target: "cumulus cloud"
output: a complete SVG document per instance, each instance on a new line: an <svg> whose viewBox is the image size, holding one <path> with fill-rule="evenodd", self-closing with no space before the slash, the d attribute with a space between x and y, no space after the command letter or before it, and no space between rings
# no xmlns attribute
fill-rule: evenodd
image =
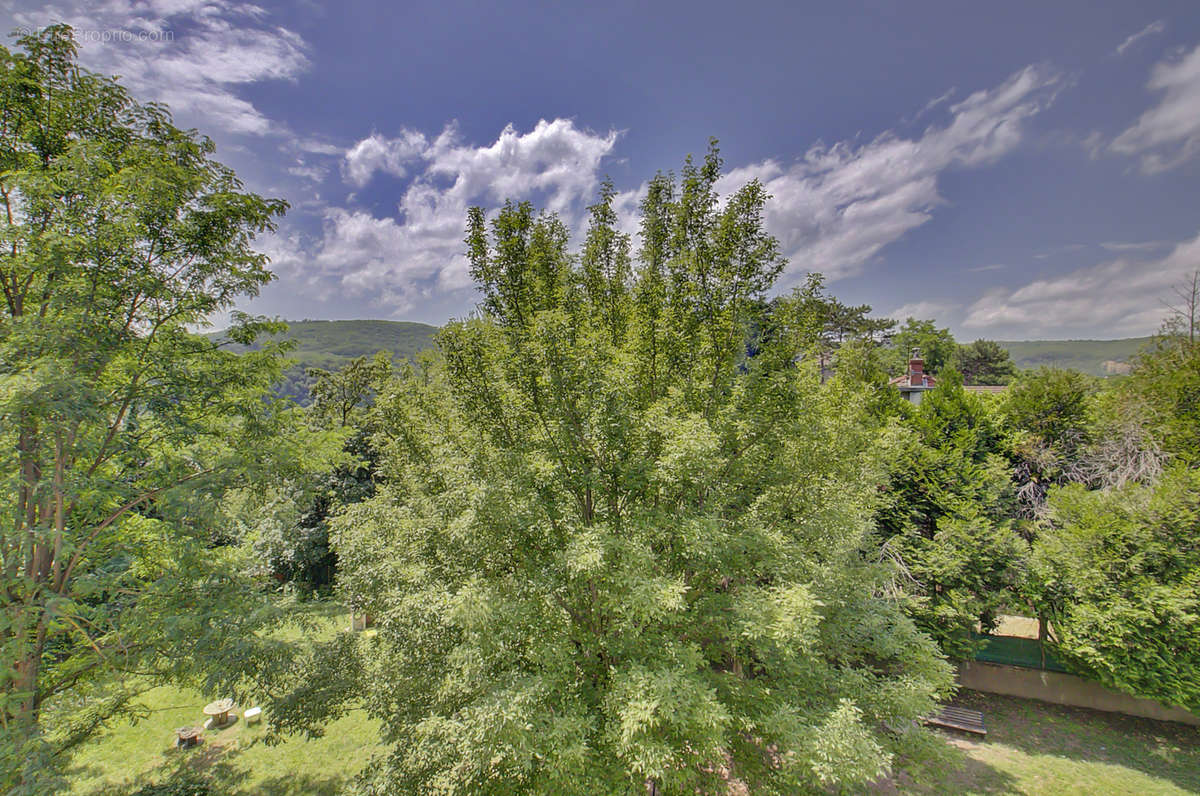
<svg viewBox="0 0 1200 796"><path fill-rule="evenodd" d="M1158 20L1149 24L1139 31L1129 36L1120 44L1115 48L1115 55L1122 55L1139 41L1150 36L1163 33L1166 29L1166 24L1164 20Z"/></svg>
<svg viewBox="0 0 1200 796"><path fill-rule="evenodd" d="M138 98L166 102L176 115L205 121L206 126L237 134L265 135L278 130L258 108L237 94L238 87L266 80L293 79L309 67L306 43L297 33L268 23L265 10L255 4L229 0L111 0L104 3L78 3L41 5L14 14L14 19L27 30L65 21L75 29L81 63L97 72L119 75Z"/></svg>
<svg viewBox="0 0 1200 796"><path fill-rule="evenodd" d="M1174 167L1188 160L1200 151L1200 44L1191 51L1170 57L1155 66L1147 86L1149 90L1163 94L1159 103L1142 114L1138 121L1114 139L1110 146L1113 151L1123 154L1140 157L1141 169L1146 173L1158 173Z"/></svg>
<svg viewBox="0 0 1200 796"><path fill-rule="evenodd" d="M406 175L406 165L413 160L422 156L428 145L424 135L417 131L405 130L397 138L387 138L376 133L358 142L345 153L343 164L343 173L348 181L358 187L363 187L378 170L400 178Z"/></svg>
<svg viewBox="0 0 1200 796"><path fill-rule="evenodd" d="M372 134L345 151L342 176L353 185L364 185L378 170L399 176L408 170L412 178L399 200L395 216L378 217L363 209L326 208L320 240L309 246L278 247L273 266L290 278L355 298L364 298L394 317L404 316L425 303L466 297L473 288L462 242L467 208L472 204L495 204L506 199L536 199L550 209L563 213L566 223L578 222L583 205L595 195L602 160L610 153L619 135L614 131L601 134L577 127L572 120L539 121L530 132L521 133L512 125L505 126L494 142L479 147L466 142L453 124L431 140L419 133L405 130L397 139ZM628 201L636 200L636 192L629 193Z"/></svg>
<svg viewBox="0 0 1200 796"><path fill-rule="evenodd" d="M462 197L486 196L494 200L530 195L535 192L546 192L548 209L558 212L566 211L576 199L589 197L594 191L601 159L610 154L619 134L614 130L602 135L576 127L572 120L559 118L552 121L540 120L529 133L519 134L512 124L507 125L493 144L485 147L474 147L461 142L456 127L450 126L434 142L430 152L429 175L454 179L450 193Z"/></svg>
<svg viewBox="0 0 1200 796"><path fill-rule="evenodd" d="M1148 260L1124 257L1079 269L1058 277L1035 280L1017 289L999 288L985 294L968 308L962 326L999 336L1010 335L1024 340L1044 334L1118 337L1149 334L1158 328L1164 316L1162 301L1200 265L1200 237L1200 233L1194 238L1177 244L1163 258Z"/></svg>
<svg viewBox="0 0 1200 796"><path fill-rule="evenodd" d="M947 302L923 300L904 304L887 313L886 317L896 320L903 323L909 318L922 319L936 319L939 324L947 322L955 315L955 306Z"/></svg>
<svg viewBox="0 0 1200 796"><path fill-rule="evenodd" d="M327 209L322 237L309 254L305 272L336 290L372 299L398 317L444 292L471 289L461 241L466 210L470 204L493 205L508 198L529 199L561 214L569 225L581 224L583 206L594 197L603 160L612 154L619 132L596 133L579 127L569 120L539 121L528 133L507 125L492 143L478 146L465 142L453 123L432 139L406 129L393 139L375 133L345 151L341 170L347 183L361 187L380 171L411 178L398 203L396 215L380 218L362 210ZM992 89L974 93L947 107L947 119L911 139L888 132L861 146L852 142L813 146L797 164L768 160L731 170L717 188L726 194L752 178L762 179L773 198L767 209L767 224L792 259L792 274L818 269L834 279L856 273L886 246L929 220L940 201L937 177L947 169L980 167L994 162L1020 145L1028 120L1052 101L1059 75L1041 67L1028 67ZM645 186L619 192L615 202L624 231L635 232L637 206L645 192Z"/></svg>
<svg viewBox="0 0 1200 796"><path fill-rule="evenodd" d="M943 201L938 190L938 176L947 169L980 167L994 162L1017 147L1025 135L1027 121L1052 102L1060 80L1056 72L1030 65L994 88L976 92L948 107L950 118L943 126L931 125L917 138L904 138L889 130L863 146L850 142L814 146L795 164L769 160L733 170L722 178L721 191L733 190L753 177L761 180L773 197L766 214L768 228L779 238L791 264L792 277L803 271L820 271L833 280L858 273L880 250L931 219L934 208Z"/></svg>

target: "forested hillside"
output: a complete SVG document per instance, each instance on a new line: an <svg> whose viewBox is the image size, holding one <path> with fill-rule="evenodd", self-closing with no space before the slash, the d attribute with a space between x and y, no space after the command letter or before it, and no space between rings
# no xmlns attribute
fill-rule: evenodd
<svg viewBox="0 0 1200 796"><path fill-rule="evenodd" d="M288 322L288 332L261 339L253 345L260 348L262 340L291 341L295 345L287 356L296 363L285 371L279 392L307 406L312 380L306 374L309 369L339 370L356 357L372 355L381 350L391 351L394 361L412 360L418 352L433 347L433 337L439 329L430 325L414 322L375 320L345 320L341 321L306 320ZM247 350L241 346L234 346L235 350Z"/></svg>
<svg viewBox="0 0 1200 796"><path fill-rule="evenodd" d="M1050 340L1028 341L999 341L999 345L1007 350L1017 367L1021 369L1034 369L1045 366L1079 370L1094 376L1107 376L1125 372L1131 358L1152 339L1150 337L1105 340Z"/></svg>
<svg viewBox="0 0 1200 796"><path fill-rule="evenodd" d="M369 356L381 350L391 351L395 362L413 359L418 352L433 347L433 338L439 328L418 322L374 320L305 320L288 322L288 332L266 339L295 342L288 357L297 363L286 370L279 392L307 406L312 379L306 376L307 369L339 370L356 357ZM1125 371L1130 360L1151 338L1144 337L1110 340L1065 340L999 341L999 345L1008 351L1018 369L1034 369L1044 366L1074 369L1096 376L1116 375Z"/></svg>

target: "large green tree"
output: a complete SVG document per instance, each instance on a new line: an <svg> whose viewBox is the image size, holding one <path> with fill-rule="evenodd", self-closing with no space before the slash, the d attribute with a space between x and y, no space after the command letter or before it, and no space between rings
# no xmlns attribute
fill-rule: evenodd
<svg viewBox="0 0 1200 796"><path fill-rule="evenodd" d="M1194 338L1196 321L1190 320L1177 326L1168 324L1149 347L1136 357L1129 378L1123 381L1118 390L1121 401L1130 411L1140 417L1148 439L1166 455L1195 467L1200 466L1200 342Z"/></svg>
<svg viewBox="0 0 1200 796"><path fill-rule="evenodd" d="M805 317L802 301L781 302L754 357L745 357L745 336L783 264L776 241L763 231L764 190L754 181L721 202L714 190L721 166L714 148L700 164L688 159L677 181L661 175L652 180L641 208L641 249L633 260L629 239L617 230L610 189L602 190L579 259L571 255L565 225L525 204L508 204L488 223L482 210L471 210L466 244L484 302L479 317L449 324L439 337L442 361L409 372L378 401L384 457L380 495L349 508L333 525L343 587L351 601L377 618L378 633L355 659L339 641L290 714L283 704L275 715L281 730L311 725L316 697L363 695L392 750L370 769L363 787L371 792L599 794L726 792L739 781L756 793L792 794L878 778L902 741L884 727L909 727L949 685L947 666L887 593L895 570L871 543L870 518L882 466L860 421L861 398L795 363L816 347L821 320Z"/></svg>
<svg viewBox="0 0 1200 796"><path fill-rule="evenodd" d="M1018 488L1020 514L1028 518L1042 517L1046 511L1048 490L1055 485L1092 482L1096 474L1089 455L1093 441L1094 431L1090 408L1095 390L1094 382L1087 375L1075 370L1043 367L1035 371L1027 371L1006 393L1002 402L1001 412L1009 432L1008 448L1013 465L1013 478Z"/></svg>
<svg viewBox="0 0 1200 796"><path fill-rule="evenodd" d="M254 606L224 606L221 621L212 622L214 597L233 581L227 552L212 546L212 531L192 509L216 494L247 461L267 460L271 453L251 448L274 421L262 396L279 373L278 358L270 348L241 357L189 330L270 280L265 257L251 248L255 235L270 229L286 204L245 192L232 171L212 159L213 142L175 127L163 106L137 104L117 82L77 67L71 29L60 25L20 38L18 51L0 48L0 476L6 500L0 527L0 659L0 791L46 788L52 759L127 702L129 691L118 687L121 672L183 677L197 674L187 661L221 649L230 673L246 663L235 639L253 637ZM260 325L243 321L230 335L248 343Z"/></svg>
<svg viewBox="0 0 1200 796"><path fill-rule="evenodd" d="M919 625L938 641L946 655L967 660L978 650L977 628L989 631L995 627L1001 611L1021 602L1020 586L1028 557L1028 545L1012 526L1016 495L1006 460L999 455L1002 437L997 419L981 397L964 391L961 378L952 368L945 369L936 388L928 392L914 412L884 438L892 455L888 500L879 512L879 524L891 550L904 562L908 575L909 611Z"/></svg>
<svg viewBox="0 0 1200 796"><path fill-rule="evenodd" d="M925 372L936 375L950 363L957 349L957 343L948 328L938 328L934 320L908 317L891 338L891 354L890 369L895 376L907 372L907 364L913 351L918 350L924 361Z"/></svg>
<svg viewBox="0 0 1200 796"><path fill-rule="evenodd" d="M1053 644L1058 655L1082 673L1116 689L1200 711L1200 547L1197 543L1197 529L1200 525L1200 471L1176 465L1152 486L1134 483L1112 490L1089 490L1077 483L1051 491L1049 516L1036 541L1034 563L1042 592L1043 606L1053 627Z"/></svg>
<svg viewBox="0 0 1200 796"><path fill-rule="evenodd" d="M971 343L958 345L949 362L961 375L966 385L1007 385L1017 376L1017 369L1007 350L994 341L983 339L979 339Z"/></svg>

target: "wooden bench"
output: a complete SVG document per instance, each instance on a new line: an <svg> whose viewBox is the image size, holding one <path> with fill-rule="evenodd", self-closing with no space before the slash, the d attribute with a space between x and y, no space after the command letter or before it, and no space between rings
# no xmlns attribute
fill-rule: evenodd
<svg viewBox="0 0 1200 796"><path fill-rule="evenodd" d="M943 706L937 712L925 719L925 724L963 731L983 736L987 736L987 731L984 725L982 712L951 706Z"/></svg>

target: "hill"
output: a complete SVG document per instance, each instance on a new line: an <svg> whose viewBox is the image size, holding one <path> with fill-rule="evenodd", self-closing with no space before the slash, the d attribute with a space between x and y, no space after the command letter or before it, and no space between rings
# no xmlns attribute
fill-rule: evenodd
<svg viewBox="0 0 1200 796"><path fill-rule="evenodd" d="M999 345L1007 349L1011 357L1019 368L1026 369L1047 366L1076 369L1095 376L1108 376L1125 372L1132 357L1153 338L1143 337L1109 340L1057 340L1029 341L998 341Z"/></svg>
<svg viewBox="0 0 1200 796"><path fill-rule="evenodd" d="M355 357L372 355L381 350L391 351L396 361L413 360L417 352L434 347L433 339L439 327L414 322L369 320L322 321L289 321L289 329L281 338L294 341L295 346L289 356L297 363L287 371L280 392L306 405L311 380L304 374L311 368L338 370ZM1138 350L1153 338L1143 337L1111 340L1071 340L997 341L1006 349L1019 368L1028 369L1049 366L1076 369L1099 377L1121 373Z"/></svg>
<svg viewBox="0 0 1200 796"><path fill-rule="evenodd" d="M394 361L413 360L418 352L434 347L433 337L439 331L438 327L420 323L373 320L325 321L288 321L289 329L279 339L294 341L295 345L288 357L297 363L286 371L284 381L279 388L280 394L291 396L300 403L307 404L311 380L305 373L310 367L336 371L356 357L372 355L381 350L392 352Z"/></svg>

